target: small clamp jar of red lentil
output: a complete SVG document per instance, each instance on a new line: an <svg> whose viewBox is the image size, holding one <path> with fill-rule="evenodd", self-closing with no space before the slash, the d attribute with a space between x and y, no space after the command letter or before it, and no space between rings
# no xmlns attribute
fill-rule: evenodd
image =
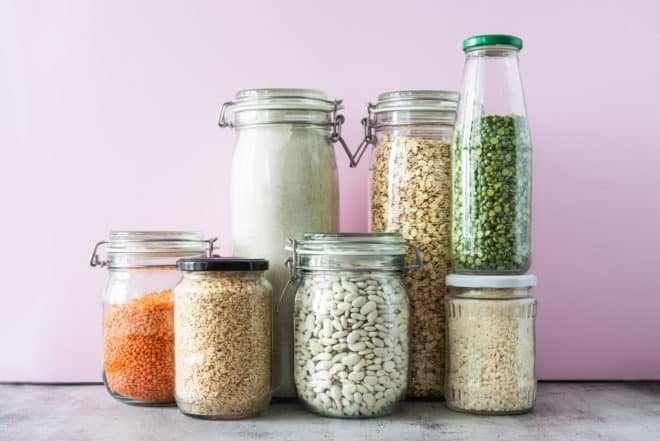
<svg viewBox="0 0 660 441"><path fill-rule="evenodd" d="M104 361L103 380L109 393L115 398L128 404L147 405L174 405L174 353L173 290L179 277L175 262L180 258L211 255L215 239L204 239L202 232L190 231L112 231L108 240L96 243L90 263L92 267L107 267L109 276L103 294ZM99 252L105 246L107 256L105 260L100 259Z"/></svg>

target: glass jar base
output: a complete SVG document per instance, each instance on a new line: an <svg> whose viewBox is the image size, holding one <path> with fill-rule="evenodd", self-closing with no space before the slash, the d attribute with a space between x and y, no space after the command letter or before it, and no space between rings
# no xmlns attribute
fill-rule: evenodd
<svg viewBox="0 0 660 441"><path fill-rule="evenodd" d="M398 410L399 406L398 402L385 408L381 411L376 414L369 415L367 414L354 415L338 414L330 413L316 408L310 405L303 401L301 401L305 409L314 414L323 417L327 418L340 419L351 419L356 420L371 419L375 419L389 416L393 414Z"/></svg>
<svg viewBox="0 0 660 441"><path fill-rule="evenodd" d="M178 400L177 405L180 412L185 415L192 418L208 420L240 420L255 417L261 414L268 406L269 401L259 407L255 406L244 406L251 411L243 413L236 413L232 414L228 412L210 412L204 413L200 412L200 408L204 408L208 409L208 406L202 406L204 405L185 403Z"/></svg>
<svg viewBox="0 0 660 441"><path fill-rule="evenodd" d="M137 399L133 397L121 394L113 390L108 384L105 373L104 371L102 375L103 379L103 383L105 388L112 397L118 401L128 405L144 407L175 407L177 403L173 400L175 399L163 401L143 400Z"/></svg>
<svg viewBox="0 0 660 441"><path fill-rule="evenodd" d="M429 395L425 396L421 395L409 395L406 397L406 401L415 402L441 402L446 401L445 397L441 395Z"/></svg>
<svg viewBox="0 0 660 441"><path fill-rule="evenodd" d="M447 402L447 408L455 412L474 415L487 416L505 416L520 415L529 413L533 411L534 405L530 406L532 407L510 410L500 410L502 411L493 410L466 409L454 406Z"/></svg>

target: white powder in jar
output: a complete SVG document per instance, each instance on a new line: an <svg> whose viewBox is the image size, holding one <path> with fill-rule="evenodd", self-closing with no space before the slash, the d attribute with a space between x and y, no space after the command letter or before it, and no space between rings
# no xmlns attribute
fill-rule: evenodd
<svg viewBox="0 0 660 441"><path fill-rule="evenodd" d="M278 299L288 277L284 263L289 254L284 248L287 238L301 238L304 232L336 232L338 227L338 189L335 157L328 130L307 125L285 124L272 124L240 128L237 132L238 136L233 159L231 183L231 209L234 255L264 258L270 261L270 270L265 274L273 286L274 299ZM292 369L292 326L293 294L289 293L280 307L278 315L274 311L277 301L273 301L273 384L276 396L285 397L295 396Z"/></svg>
<svg viewBox="0 0 660 441"><path fill-rule="evenodd" d="M463 291L460 297L451 296L447 302L447 342L448 348L446 394L447 403L450 408L473 413L494 414L511 414L527 412L533 408L536 394L534 329L536 310L536 298L519 296L521 292L526 294L528 290L502 289L475 289Z"/></svg>

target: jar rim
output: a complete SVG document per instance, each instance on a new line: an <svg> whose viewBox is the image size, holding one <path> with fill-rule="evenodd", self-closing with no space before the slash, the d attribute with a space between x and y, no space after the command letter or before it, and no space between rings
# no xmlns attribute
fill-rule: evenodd
<svg viewBox="0 0 660 441"><path fill-rule="evenodd" d="M451 287L474 288L491 288L496 289L519 288L530 288L536 286L537 282L537 278L535 274L515 275L480 275L458 274L450 274L446 276L446 285Z"/></svg>
<svg viewBox="0 0 660 441"><path fill-rule="evenodd" d="M269 264L268 260L260 258L224 257L209 257L207 258L187 258L179 259L176 263L178 270L185 272L257 272L269 270Z"/></svg>

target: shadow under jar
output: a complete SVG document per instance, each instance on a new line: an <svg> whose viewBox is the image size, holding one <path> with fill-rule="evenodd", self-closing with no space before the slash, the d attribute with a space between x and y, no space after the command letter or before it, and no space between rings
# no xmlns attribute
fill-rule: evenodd
<svg viewBox="0 0 660 441"><path fill-rule="evenodd" d="M452 220L452 259L454 271L462 273L507 274L523 274L529 269L531 257L531 163L532 147L518 62L518 54L522 46L522 39L507 35L482 35L465 39L463 46L466 55L463 92L460 98L452 148L453 213Z"/></svg>
<svg viewBox="0 0 660 441"><path fill-rule="evenodd" d="M205 240L201 232L187 231L112 231L107 241L99 242L94 249L91 266L107 266L109 277L103 293L104 360L103 379L107 390L115 398L127 404L144 405L174 405L174 335L172 291L179 277L176 267L176 260L185 257L201 256L211 253L215 239ZM97 253L105 245L107 253L107 261L101 261Z"/></svg>
<svg viewBox="0 0 660 441"><path fill-rule="evenodd" d="M451 223L451 144L458 97L458 92L431 90L386 92L379 96L377 104L368 104L368 117L363 120L367 137L355 155L360 155L368 143L374 144L370 172L370 232L400 232L404 240L414 243L422 255L423 265L418 271L406 273L403 278L411 307L410 328L410 377L407 397L427 399L441 399L444 393L445 322L444 299L447 292L445 277L450 273L451 261L450 251Z"/></svg>
<svg viewBox="0 0 660 441"><path fill-rule="evenodd" d="M182 278L174 291L175 358L176 362L175 396L178 408L186 415L206 419L240 419L257 415L268 406L271 395L271 295L272 287L263 274L268 268L268 261L261 259L231 258L211 258L207 259L183 259L178 262L178 267L182 272Z"/></svg>
<svg viewBox="0 0 660 441"><path fill-rule="evenodd" d="M302 241L290 241L288 249L293 252L289 263L293 282L298 282L294 303L294 377L299 398L309 410L323 416L346 418L380 417L392 413L406 394L408 375L409 351L409 307L404 285L401 279L404 269L420 267L419 257L411 267L404 266L407 245L398 233L364 234L339 233L335 234L305 234Z"/></svg>
<svg viewBox="0 0 660 441"><path fill-rule="evenodd" d="M535 275L508 276L480 276L452 274L447 277L447 284L450 288L450 295L447 299L447 363L446 402L450 409L474 414L503 415L527 413L533 409L536 395L535 360L535 323L537 300L529 295L529 290L538 282Z"/></svg>

